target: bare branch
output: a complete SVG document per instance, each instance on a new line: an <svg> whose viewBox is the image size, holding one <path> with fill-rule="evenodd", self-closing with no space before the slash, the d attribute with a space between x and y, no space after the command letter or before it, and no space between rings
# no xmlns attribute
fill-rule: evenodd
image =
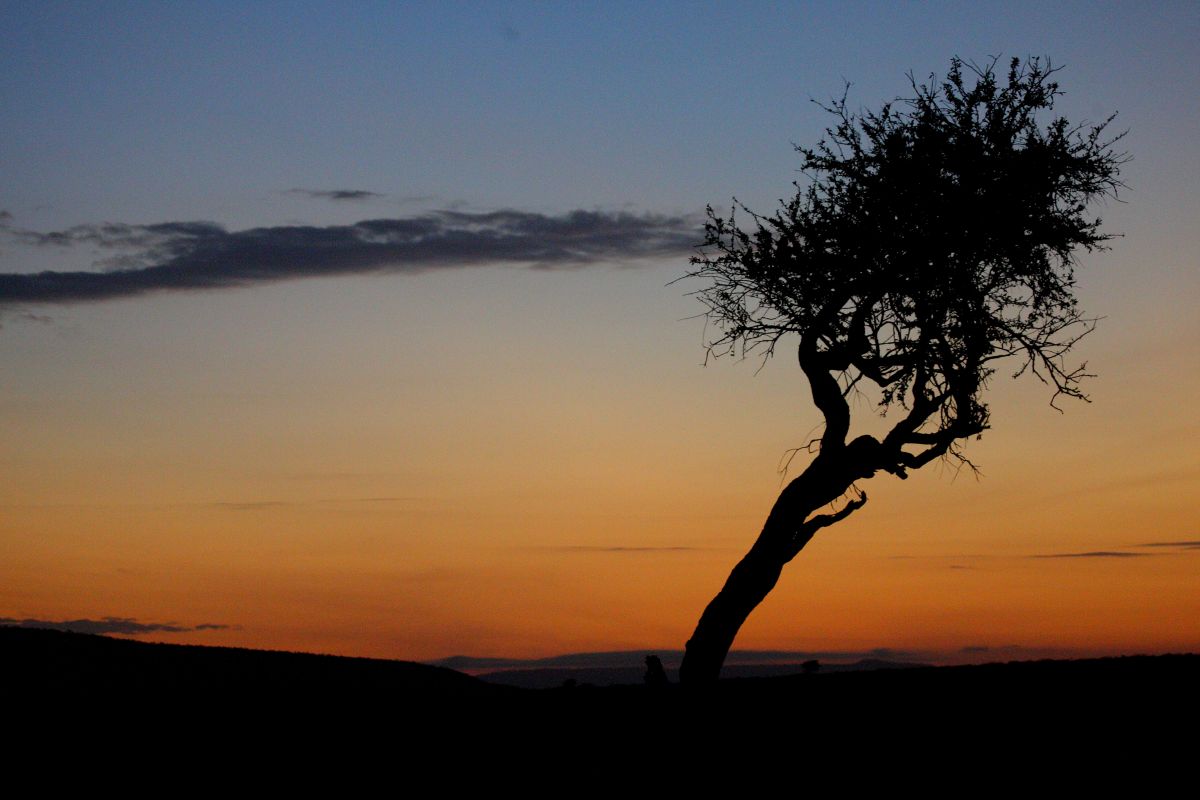
<svg viewBox="0 0 1200 800"><path fill-rule="evenodd" d="M855 499L848 501L844 507L837 513L817 515L806 520L795 533L787 560L791 560L808 543L818 530L841 521L865 505L868 498L866 492L858 491L858 495Z"/></svg>

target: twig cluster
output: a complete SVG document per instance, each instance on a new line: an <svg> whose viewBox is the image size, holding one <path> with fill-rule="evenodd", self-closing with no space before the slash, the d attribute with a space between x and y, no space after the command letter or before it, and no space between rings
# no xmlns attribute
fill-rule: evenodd
<svg viewBox="0 0 1200 800"><path fill-rule="evenodd" d="M783 340L796 335L800 361L827 422L820 448L844 447L850 423L846 397L865 380L879 388L882 413L899 408L902 415L879 445L879 467L899 475L945 455L964 459L957 443L989 428L989 410L982 398L997 361L1015 360L1014 376L1031 373L1053 388L1052 405L1062 396L1086 399L1080 387L1087 365L1067 362L1070 351L1096 324L1079 310L1075 297L1074 252L1102 249L1110 238L1086 212L1093 199L1118 196L1120 168L1129 158L1114 149L1121 136L1105 137L1113 117L1093 126L1075 125L1060 117L1040 122L1061 93L1053 77L1058 69L1036 59L1012 60L1005 79L996 75L996 61L980 66L954 59L947 77L920 85L910 77L914 95L865 113L851 113L845 95L823 107L835 118L824 139L813 148L798 147L807 181L771 216L758 215L735 201L727 217L708 209L705 244L688 275L706 282L696 293L719 335L707 345L710 355L771 356ZM739 226L739 213L751 219L749 230Z"/></svg>

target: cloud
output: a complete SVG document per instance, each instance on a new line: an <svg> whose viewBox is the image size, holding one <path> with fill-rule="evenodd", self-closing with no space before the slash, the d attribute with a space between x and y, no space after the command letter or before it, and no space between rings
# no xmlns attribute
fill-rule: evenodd
<svg viewBox="0 0 1200 800"><path fill-rule="evenodd" d="M688 546L598 546L576 545L563 545L561 546L549 546L538 549L562 552L593 553L645 553L668 552L689 552L703 550L703 548Z"/></svg>
<svg viewBox="0 0 1200 800"><path fill-rule="evenodd" d="M38 324L49 325L54 324L54 318L48 315L31 313L32 312L23 312L15 315L16 319ZM0 329L3 329L3 324L0 324Z"/></svg>
<svg viewBox="0 0 1200 800"><path fill-rule="evenodd" d="M1200 549L1200 540L1183 540L1181 541L1159 542L1144 543L1135 546L1141 547L1156 548Z"/></svg>
<svg viewBox="0 0 1200 800"><path fill-rule="evenodd" d="M172 633L230 629L230 625L206 623L193 626L183 626L171 623L141 623L132 618L106 617L99 620L83 619L56 621L31 619L0 618L0 625L68 631L80 633L136 635L152 633Z"/></svg>
<svg viewBox="0 0 1200 800"><path fill-rule="evenodd" d="M215 507L237 511L254 511L293 506L298 504L286 501L260 501L238 502L224 501L211 503Z"/></svg>
<svg viewBox="0 0 1200 800"><path fill-rule="evenodd" d="M359 201L385 197L381 193L365 190L346 189L326 190L296 189L287 190L289 194L299 194L316 199L324 199L334 201Z"/></svg>
<svg viewBox="0 0 1200 800"><path fill-rule="evenodd" d="M18 315L18 318L31 322L42 324L53 324L54 318L48 315L44 315L26 312Z"/></svg>
<svg viewBox="0 0 1200 800"><path fill-rule="evenodd" d="M1130 558L1145 557L1153 555L1148 553L1121 552L1119 551L1089 551L1091 552L1045 554L1041 554L1029 556L1030 558L1049 559L1076 558Z"/></svg>
<svg viewBox="0 0 1200 800"><path fill-rule="evenodd" d="M244 501L215 501L204 505L215 508L233 511L256 511L287 508L300 508L322 505L390 504L397 503L420 502L423 498L407 496L375 496L377 497L320 498L304 501L274 500Z"/></svg>
<svg viewBox="0 0 1200 800"><path fill-rule="evenodd" d="M33 247L93 246L114 254L96 263L100 271L0 273L0 306L41 303L73 303L133 296L148 292L228 288L317 276L418 272L492 264L518 264L547 269L571 268L598 262L685 255L693 250L701 236L696 218L577 210L556 216L510 210L477 213L443 210L412 217L365 220L347 226L280 226L231 231L211 222L181 221L142 225L115 223L85 225L44 233L3 226L0 235Z"/></svg>

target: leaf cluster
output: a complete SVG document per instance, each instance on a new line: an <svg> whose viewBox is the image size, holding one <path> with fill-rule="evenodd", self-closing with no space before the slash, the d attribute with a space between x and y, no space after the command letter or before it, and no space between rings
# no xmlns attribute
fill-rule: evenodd
<svg viewBox="0 0 1200 800"><path fill-rule="evenodd" d="M1049 62L1013 59L1005 76L997 75L995 60L981 67L954 59L946 76L920 85L909 75L913 94L870 112L851 113L845 94L824 107L835 119L816 147L798 147L806 179L774 214L763 217L737 204L725 218L709 208L705 241L688 276L707 282L697 294L721 334L708 346L711 354L761 352L766 358L788 335L799 335L801 363L810 379L823 370L839 381L843 396L864 379L881 389L883 412L900 405L906 412L885 444L926 443L945 453L957 439L988 427L988 409L981 396L996 360L1016 358L1015 374L1032 371L1061 395L1084 398L1079 386L1086 365L1069 366L1064 357L1095 322L1084 317L1075 298L1074 252L1100 249L1111 236L1100 232L1101 220L1087 215L1092 200L1118 194L1120 169L1128 158L1113 147L1122 135L1105 136L1113 117L1095 125L1073 124L1061 116L1042 121L1061 93ZM753 220L748 230L738 225L738 210ZM818 405L830 416L814 384Z"/></svg>

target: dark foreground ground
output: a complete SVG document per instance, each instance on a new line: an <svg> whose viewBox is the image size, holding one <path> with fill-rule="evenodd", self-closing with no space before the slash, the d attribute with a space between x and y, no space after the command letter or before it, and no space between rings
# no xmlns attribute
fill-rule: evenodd
<svg viewBox="0 0 1200 800"><path fill-rule="evenodd" d="M31 725L58 732L136 731L141 737L221 737L221 741L346 740L369 735L375 743L400 737L432 747L527 747L563 750L604 745L649 757L667 743L691 738L711 748L730 746L761 753L811 753L813 744L845 752L903 751L922 755L927 767L953 752L989 759L1041 759L1065 769L1069 758L1090 757L1090 769L1127 764L1131 758L1169 758L1196 751L1200 701L1200 655L1170 655L830 673L727 680L706 691L690 691L674 686L652 689L642 685L531 690L491 684L445 668L405 662L225 648L155 644L55 631L0 628L0 661L6 722L10 732Z"/></svg>

